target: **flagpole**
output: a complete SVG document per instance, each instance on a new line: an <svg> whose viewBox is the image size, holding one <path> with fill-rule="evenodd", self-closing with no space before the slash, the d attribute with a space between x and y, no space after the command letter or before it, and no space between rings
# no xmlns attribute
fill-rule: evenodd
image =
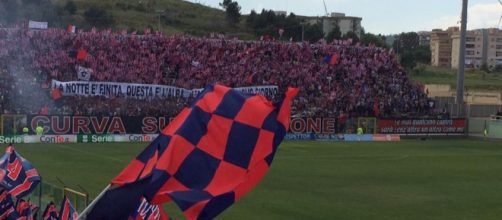
<svg viewBox="0 0 502 220"><path fill-rule="evenodd" d="M104 195L108 190L111 186L111 184L108 185L108 186L104 188L100 194L81 212L83 213L80 213L77 219L79 220L83 220L86 219L87 211L88 213L97 202L100 198L104 196Z"/></svg>
<svg viewBox="0 0 502 220"><path fill-rule="evenodd" d="M40 181L39 185L40 183L39 190L39 202L38 200L39 205L39 209L37 211L37 216L41 216L41 212L42 206L41 201L42 193L42 189L43 181L42 177L40 177Z"/></svg>

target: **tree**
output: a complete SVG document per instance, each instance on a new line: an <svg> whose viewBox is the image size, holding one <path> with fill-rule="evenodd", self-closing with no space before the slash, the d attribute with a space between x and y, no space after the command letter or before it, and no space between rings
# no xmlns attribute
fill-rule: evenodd
<svg viewBox="0 0 502 220"><path fill-rule="evenodd" d="M233 1L231 0L223 0L223 2L218 4L225 9L229 6L228 5Z"/></svg>
<svg viewBox="0 0 502 220"><path fill-rule="evenodd" d="M255 10L252 10L248 17L246 19L246 24L248 25L252 25L254 22L257 16L257 14Z"/></svg>
<svg viewBox="0 0 502 220"><path fill-rule="evenodd" d="M419 37L417 33L415 32L411 32L407 33L401 33L397 39L395 40L398 40L397 45L396 51L400 52L411 51L415 49L419 46Z"/></svg>
<svg viewBox="0 0 502 220"><path fill-rule="evenodd" d="M237 2L233 2L232 0L225 0L219 5L222 7L226 10L226 17L228 21L232 24L234 24L238 23L241 15L240 12L241 8L238 4Z"/></svg>
<svg viewBox="0 0 502 220"><path fill-rule="evenodd" d="M423 46L419 46L413 51L414 55L416 61L420 63L429 64L431 60L431 51L429 46L425 46L421 45Z"/></svg>
<svg viewBox="0 0 502 220"><path fill-rule="evenodd" d="M343 39L352 39L352 41L354 44L358 42L359 42L359 38L357 34L355 32L351 31L347 32L343 37Z"/></svg>
<svg viewBox="0 0 502 220"><path fill-rule="evenodd" d="M323 38L324 37L324 33L321 24L316 24L312 25L306 25L305 28L305 40L312 42L315 42Z"/></svg>
<svg viewBox="0 0 502 220"><path fill-rule="evenodd" d="M406 51L402 53L401 52L400 61L401 65L405 68L409 70L413 69L416 65L416 61L414 53L411 51Z"/></svg>
<svg viewBox="0 0 502 220"><path fill-rule="evenodd" d="M380 47L386 47L386 42L385 44L384 36L378 35L378 36L371 33L363 33L361 36L360 42L364 45L375 44L375 46Z"/></svg>
<svg viewBox="0 0 502 220"><path fill-rule="evenodd" d="M112 15L110 14L105 10L96 6L92 6L84 12L84 17L87 22L91 25L97 27L101 27L101 28L105 27L109 27L114 24L114 19Z"/></svg>
<svg viewBox="0 0 502 220"><path fill-rule="evenodd" d="M77 8L76 4L72 1L68 1L64 7L65 10L69 12L70 15L74 15L76 13L77 9Z"/></svg>
<svg viewBox="0 0 502 220"><path fill-rule="evenodd" d="M326 38L327 38L327 42L331 42L335 39L340 39L342 35L340 30L339 25L335 25L335 26L328 34Z"/></svg>

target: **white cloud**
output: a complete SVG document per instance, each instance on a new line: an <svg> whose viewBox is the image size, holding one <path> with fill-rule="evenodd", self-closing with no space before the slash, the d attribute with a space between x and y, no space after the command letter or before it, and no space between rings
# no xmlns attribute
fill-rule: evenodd
<svg viewBox="0 0 502 220"><path fill-rule="evenodd" d="M476 4L468 8L468 29L491 28L497 27L499 19L502 14L502 5L498 3L491 4ZM432 28L440 28L445 29L452 26L460 26L460 13L457 15L448 15L437 18L432 21Z"/></svg>

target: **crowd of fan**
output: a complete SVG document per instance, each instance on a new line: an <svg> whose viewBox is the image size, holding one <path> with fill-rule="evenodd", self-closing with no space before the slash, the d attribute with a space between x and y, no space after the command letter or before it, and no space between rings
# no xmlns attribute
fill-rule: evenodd
<svg viewBox="0 0 502 220"><path fill-rule="evenodd" d="M165 36L156 33L140 35L99 31L80 32L76 34L59 29L38 30L10 29L0 29L0 93L2 113L36 113L45 107L48 114L93 115L174 115L189 101L183 98L158 99L145 101L118 97L65 97L57 101L52 100L49 94L50 80L55 79L62 81L77 80L76 68L80 66L92 69L91 81L125 82L134 83L170 85L185 88L202 88L209 84L217 82L232 87L259 85L276 85L283 90L288 86L301 87L301 92L295 102L294 114L302 116L334 117L375 116L386 117L417 116L429 114L431 110L422 86L411 81L396 60L394 53L390 50L370 46L348 45L345 40L332 43L320 42L315 44L268 41L243 41L234 39L200 38L185 36ZM74 55L79 50L87 50L88 56L82 60L77 60ZM334 55L338 58L335 63L324 62L325 58Z"/></svg>

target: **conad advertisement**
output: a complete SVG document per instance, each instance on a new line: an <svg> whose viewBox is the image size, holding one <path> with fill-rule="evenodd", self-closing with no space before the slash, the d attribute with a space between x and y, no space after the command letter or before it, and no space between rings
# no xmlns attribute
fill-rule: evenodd
<svg viewBox="0 0 502 220"><path fill-rule="evenodd" d="M155 134L128 134L126 135L38 135L30 135L8 136L0 136L0 144L4 144L33 143L100 143L123 142L151 142L159 135Z"/></svg>
<svg viewBox="0 0 502 220"><path fill-rule="evenodd" d="M466 119L380 119L378 122L379 134L389 134L412 135L461 135L465 134L466 128Z"/></svg>

